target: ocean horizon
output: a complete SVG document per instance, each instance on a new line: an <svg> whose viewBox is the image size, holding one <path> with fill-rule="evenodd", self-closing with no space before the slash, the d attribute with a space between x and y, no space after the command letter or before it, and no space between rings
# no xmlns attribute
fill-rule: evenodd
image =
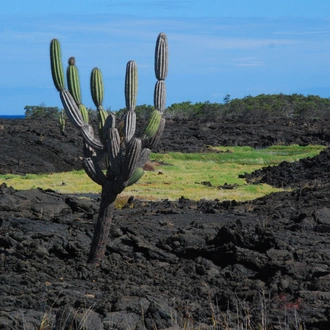
<svg viewBox="0 0 330 330"><path fill-rule="evenodd" d="M24 119L25 117L25 115L0 115L0 119Z"/></svg>

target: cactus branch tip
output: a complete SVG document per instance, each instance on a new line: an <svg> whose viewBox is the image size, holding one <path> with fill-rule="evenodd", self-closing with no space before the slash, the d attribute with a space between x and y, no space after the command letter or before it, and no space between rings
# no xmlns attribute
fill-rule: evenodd
<svg viewBox="0 0 330 330"><path fill-rule="evenodd" d="M68 65L70 66L74 66L75 64L75 57L71 56L68 60Z"/></svg>

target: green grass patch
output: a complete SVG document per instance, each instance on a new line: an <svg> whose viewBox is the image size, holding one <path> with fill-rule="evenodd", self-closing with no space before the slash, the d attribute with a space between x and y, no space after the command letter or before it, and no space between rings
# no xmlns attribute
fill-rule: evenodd
<svg viewBox="0 0 330 330"><path fill-rule="evenodd" d="M121 196L123 198L133 195L138 198L151 200L168 199L175 200L183 196L187 198L198 200L202 198L208 199L233 200L242 201L254 199L279 190L265 184L257 185L247 184L245 180L238 178L240 174L249 173L262 167L270 165L276 165L284 161L292 162L307 157L312 157L320 153L324 146L293 146L276 146L257 150L250 147L221 147L213 148L207 153L182 153L152 154L150 158L157 163L156 170L152 172L147 172L138 183L125 189ZM100 193L100 187L89 179L83 170L73 172L36 175L29 174L22 176L9 174L0 176L0 181L12 186L16 189L21 190L40 187L44 189L50 188L61 193ZM218 188L227 185L235 185L235 189Z"/></svg>

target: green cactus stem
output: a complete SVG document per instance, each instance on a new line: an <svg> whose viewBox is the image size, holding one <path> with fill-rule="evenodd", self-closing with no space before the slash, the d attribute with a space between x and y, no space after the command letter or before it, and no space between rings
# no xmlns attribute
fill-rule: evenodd
<svg viewBox="0 0 330 330"><path fill-rule="evenodd" d="M96 183L100 185L103 185L106 180L106 177L101 169L98 165L97 163L93 162L94 161L90 158L84 158L84 162L83 163L84 169L88 176Z"/></svg>
<svg viewBox="0 0 330 330"><path fill-rule="evenodd" d="M111 128L108 133L109 135L106 146L108 154L107 154L110 165L108 168L107 176L110 178L116 177L120 174L122 163L122 153L120 147L121 143L119 133L117 129L115 128Z"/></svg>
<svg viewBox="0 0 330 330"><path fill-rule="evenodd" d="M109 131L111 128L115 128L116 122L116 118L114 114L113 113L109 113L107 117L103 126L102 131L103 129L102 136L103 134L103 139L106 141L109 135Z"/></svg>
<svg viewBox="0 0 330 330"><path fill-rule="evenodd" d="M98 110L102 106L104 95L104 91L103 80L101 71L97 68L94 68L91 73L90 84L92 98L94 103Z"/></svg>
<svg viewBox="0 0 330 330"><path fill-rule="evenodd" d="M168 70L168 44L166 35L164 33L160 33L158 36L155 49L155 74L157 81L155 85L154 94L154 106L156 110L161 114L164 110L166 105L166 87L165 80L167 76ZM142 137L143 141L143 145L146 145L151 148L155 147L158 144L160 137L163 133L165 125L165 119L160 116L157 112L153 112L147 126L143 132Z"/></svg>
<svg viewBox="0 0 330 330"><path fill-rule="evenodd" d="M166 120L163 118L161 118L161 121L158 128L156 132L152 137L148 139L148 145L150 149L152 149L157 146L164 131Z"/></svg>
<svg viewBox="0 0 330 330"><path fill-rule="evenodd" d="M94 132L92 126L87 124L85 124L79 128L82 134L84 139L89 146L94 149L96 149L102 151L105 149L103 144L97 139L94 136Z"/></svg>
<svg viewBox="0 0 330 330"><path fill-rule="evenodd" d="M142 139L148 139L152 137L157 131L161 121L162 117L161 112L158 110L153 110L153 112L152 112L147 126L144 131L142 135Z"/></svg>
<svg viewBox="0 0 330 330"><path fill-rule="evenodd" d="M166 34L162 33L161 32L158 36L156 43L155 54L155 74L157 79L160 80L165 80L167 76L168 70L168 43Z"/></svg>
<svg viewBox="0 0 330 330"><path fill-rule="evenodd" d="M137 93L138 87L138 73L137 66L135 61L129 61L127 64L126 68L125 87L125 95L126 107L128 111L134 111L136 106Z"/></svg>
<svg viewBox="0 0 330 330"><path fill-rule="evenodd" d="M82 116L80 110L71 94L66 90L62 90L60 93L60 97L65 110L68 117L71 122L78 128L82 127L85 124Z"/></svg>
<svg viewBox="0 0 330 330"><path fill-rule="evenodd" d="M123 171L122 169L123 176L125 181L129 180L129 179L136 168L141 155L141 151L142 145L141 140L138 138L132 138L126 146L126 151L125 158L123 164Z"/></svg>
<svg viewBox="0 0 330 330"><path fill-rule="evenodd" d="M67 75L68 89L70 93L73 96L78 106L81 102L81 94L79 76L78 70L76 66L75 65L75 59L74 57L70 57L68 61L69 65L67 69Z"/></svg>
<svg viewBox="0 0 330 330"><path fill-rule="evenodd" d="M89 116L87 108L83 105L85 104L80 103L79 105L79 109L80 111L84 122L87 124L89 123Z"/></svg>
<svg viewBox="0 0 330 330"><path fill-rule="evenodd" d="M135 111L131 111L133 110L127 112L124 121L124 135L125 141L126 143L130 141L133 137L135 133L136 127L136 115Z"/></svg>
<svg viewBox="0 0 330 330"><path fill-rule="evenodd" d="M59 41L57 39L53 39L50 44L51 69L53 81L56 88L59 92L65 89L65 84L63 67L62 63L61 50Z"/></svg>
<svg viewBox="0 0 330 330"><path fill-rule="evenodd" d="M89 119L88 112L86 108L82 103L81 98L81 92L79 75L77 67L75 65L75 59L74 57L70 57L68 61L69 67L68 65L67 72L68 90L74 99L80 111L84 122L87 124L89 123Z"/></svg>
<svg viewBox="0 0 330 330"><path fill-rule="evenodd" d="M155 84L154 97L154 107L160 111L163 112L166 106L166 85L164 80L160 80Z"/></svg>
<svg viewBox="0 0 330 330"><path fill-rule="evenodd" d="M134 184L140 180L144 174L144 172L143 168L140 167L135 169L132 175L129 179L127 183L127 186L130 186Z"/></svg>
<svg viewBox="0 0 330 330"><path fill-rule="evenodd" d="M99 137L102 143L105 143L107 137L103 135L103 129L105 125L107 117L108 117L108 113L100 107L99 108L98 112L97 110L98 122L98 127Z"/></svg>

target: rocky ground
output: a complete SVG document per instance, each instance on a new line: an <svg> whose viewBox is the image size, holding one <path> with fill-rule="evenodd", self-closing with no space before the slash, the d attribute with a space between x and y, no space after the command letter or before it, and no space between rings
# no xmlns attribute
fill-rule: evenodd
<svg viewBox="0 0 330 330"><path fill-rule="evenodd" d="M246 178L255 182L266 182L279 186L290 186L292 191L273 194L256 200L243 203L232 201L190 201L183 197L177 201L144 202L131 198L123 209L115 211L110 240L103 264L98 268L90 268L86 262L99 203L99 196L60 195L50 190L19 191L0 183L0 329L191 329L258 329L258 325L268 329L330 329L330 214L329 149L318 156L292 164L284 163L274 168L266 168ZM259 148L275 144L330 144L329 122L311 122L307 123L287 122L250 123L178 122L168 122L159 151L207 151L207 145L248 145ZM0 125L0 168L2 173L36 173L62 171L80 168L81 139L69 126L66 135L61 135L55 122L1 120Z"/></svg>

